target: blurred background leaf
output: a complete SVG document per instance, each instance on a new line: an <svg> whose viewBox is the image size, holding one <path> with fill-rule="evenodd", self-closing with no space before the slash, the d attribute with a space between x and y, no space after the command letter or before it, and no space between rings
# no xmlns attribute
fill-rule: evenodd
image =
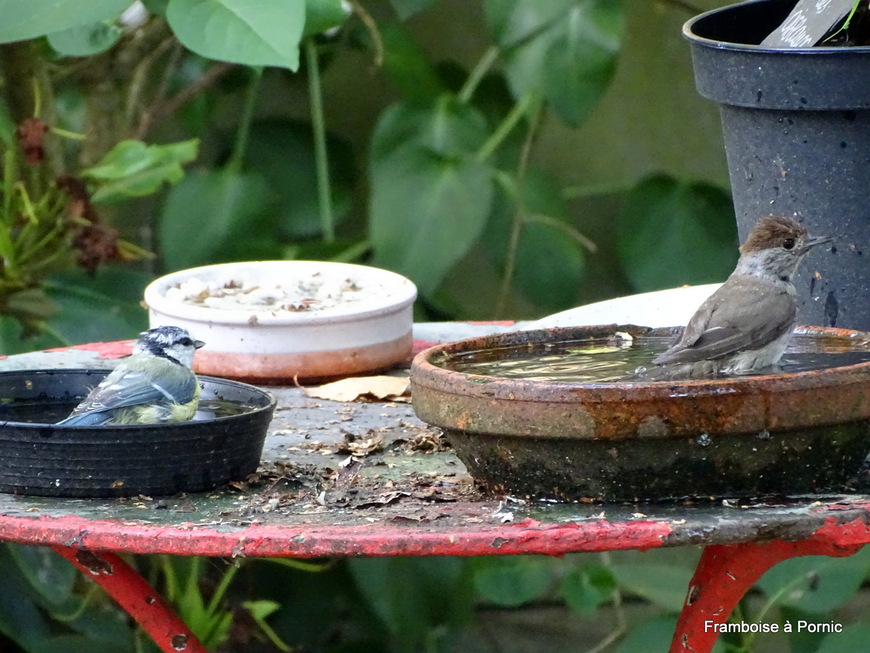
<svg viewBox="0 0 870 653"><path fill-rule="evenodd" d="M733 210L729 195L719 187L703 182L695 182L656 174L644 180L629 193L618 223L619 235L618 252L634 291L643 292L675 287L691 283L696 284L723 281L733 269L738 257L738 242Z"/></svg>
<svg viewBox="0 0 870 653"><path fill-rule="evenodd" d="M0 15L4 16L0 29L0 42L19 41L116 18L130 5L129 0L94 0L84 5L76 0L33 0L23 4L16 0L0 0Z"/></svg>
<svg viewBox="0 0 870 653"><path fill-rule="evenodd" d="M254 4L241 0L170 0L166 12L166 17L178 39L190 50L205 57L253 66L277 66L295 70L299 67L299 44L305 23L305 0L261 0ZM325 13L315 16L321 22Z"/></svg>
<svg viewBox="0 0 870 653"><path fill-rule="evenodd" d="M546 558L536 556L528 557L518 557L512 556L494 557L475 557L471 563L474 585L479 594L487 600L498 605L515 607L539 598L551 585L553 581L549 564Z"/></svg>

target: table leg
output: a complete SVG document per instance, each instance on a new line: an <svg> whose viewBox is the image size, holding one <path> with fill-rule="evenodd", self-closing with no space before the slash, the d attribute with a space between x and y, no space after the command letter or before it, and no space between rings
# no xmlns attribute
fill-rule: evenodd
<svg viewBox="0 0 870 653"><path fill-rule="evenodd" d="M148 634L164 653L207 653L206 649L184 623L142 577L139 573L115 554L108 552L94 552L62 546L52 546L53 550L67 559L106 591Z"/></svg>
<svg viewBox="0 0 870 653"><path fill-rule="evenodd" d="M864 544L852 544L846 545L823 541L807 540L792 542L778 540L765 543L749 543L730 545L712 545L705 548L690 585L670 648L670 653L708 653L712 648L718 636L715 626L726 622L737 603L767 570L786 559L808 555L824 555L842 557L855 554Z"/></svg>

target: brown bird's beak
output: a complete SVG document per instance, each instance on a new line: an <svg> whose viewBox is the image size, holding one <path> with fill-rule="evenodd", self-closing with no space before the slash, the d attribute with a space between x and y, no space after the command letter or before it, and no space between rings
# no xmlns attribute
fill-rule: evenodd
<svg viewBox="0 0 870 653"><path fill-rule="evenodd" d="M816 246L831 242L835 239L830 236L821 236L817 237L811 237L807 239L804 243L802 247L802 252L806 252L812 248Z"/></svg>

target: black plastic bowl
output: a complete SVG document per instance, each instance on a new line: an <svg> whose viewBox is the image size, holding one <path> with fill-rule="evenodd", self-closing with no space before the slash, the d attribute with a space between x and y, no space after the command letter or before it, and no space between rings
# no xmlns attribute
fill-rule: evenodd
<svg viewBox="0 0 870 653"><path fill-rule="evenodd" d="M0 492L59 497L116 497L142 495L155 496L207 491L233 480L242 480L257 469L276 400L270 393L240 382L201 376L201 409L191 422L158 425L81 427L55 425L107 374L109 370L38 370L0 373Z"/></svg>

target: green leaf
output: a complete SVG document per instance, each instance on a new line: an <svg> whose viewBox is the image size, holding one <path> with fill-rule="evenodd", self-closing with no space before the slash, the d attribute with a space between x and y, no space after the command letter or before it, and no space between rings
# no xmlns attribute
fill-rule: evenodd
<svg viewBox="0 0 870 653"><path fill-rule="evenodd" d="M125 642L107 641L103 638L77 635L57 635L41 640L38 645L31 649L43 653L91 653L98 650L102 653L127 653L133 649L133 638L129 636Z"/></svg>
<svg viewBox="0 0 870 653"><path fill-rule="evenodd" d="M434 646L439 637L444 638L468 621L473 612L472 605L473 594L468 579L468 560L449 557L418 559L407 557L348 559L348 566L358 591L367 605L398 641L396 651L447 650L452 648Z"/></svg>
<svg viewBox="0 0 870 653"><path fill-rule="evenodd" d="M374 164L370 205L370 234L375 254L374 263L408 276L415 282L423 295L432 295L448 270L472 247L484 228L492 196L492 185L489 168L472 157L449 159L420 147L411 146L398 151Z"/></svg>
<svg viewBox="0 0 870 653"><path fill-rule="evenodd" d="M617 648L615 653L648 653L652 651L668 651L676 625L676 618L659 617L641 623L630 630Z"/></svg>
<svg viewBox="0 0 870 653"><path fill-rule="evenodd" d="M263 620L280 609L281 605L275 601L263 600L258 600L256 601L246 601L242 603L242 607L249 611L255 620Z"/></svg>
<svg viewBox="0 0 870 653"><path fill-rule="evenodd" d="M540 556L487 556L472 559L473 579L475 588L487 600L500 606L518 606L538 598L551 586L553 578L551 560Z"/></svg>
<svg viewBox="0 0 870 653"><path fill-rule="evenodd" d="M485 0L484 7L489 28L497 45L504 51L518 46L540 34L553 24L564 17L569 12L578 0L548 0L544 2L537 0Z"/></svg>
<svg viewBox="0 0 870 653"><path fill-rule="evenodd" d="M170 0L166 14L167 19L175 34L185 47L204 57L252 66L274 66L297 70L299 63L299 44L305 24L305 0L259 0L252 2L245 0Z"/></svg>
<svg viewBox="0 0 870 653"><path fill-rule="evenodd" d="M270 120L252 124L243 164L244 170L261 174L271 188L273 203L268 206L273 218L267 229L276 239L297 238L310 238L323 232L319 211L319 200L313 139L310 123ZM331 135L326 142L329 155L329 174L334 218L338 224L350 211L355 170L353 152L347 142Z"/></svg>
<svg viewBox="0 0 870 653"><path fill-rule="evenodd" d="M547 312L554 312L575 306L584 272L584 255L579 243L547 223L532 222L524 225L518 250L516 274L514 281L523 294Z"/></svg>
<svg viewBox="0 0 870 653"><path fill-rule="evenodd" d="M623 14L620 4L611 0L589 0L575 5L565 18L559 22L545 56L543 75L543 96L551 102L554 110L569 124L575 126L581 123L595 106L608 87L614 75L623 31Z"/></svg>
<svg viewBox="0 0 870 653"><path fill-rule="evenodd" d="M177 183L184 175L183 165L196 158L198 147L198 139L192 139L187 141L166 145L147 145L141 141L129 140L120 142L95 165L82 171L83 176L97 182L97 188L91 197L95 203L117 201L131 197L148 195L157 191L164 182Z"/></svg>
<svg viewBox="0 0 870 653"><path fill-rule="evenodd" d="M618 222L618 252L627 276L636 291L643 292L693 284L710 283L724 280L732 271L738 256L736 226L730 197L724 190L708 183L675 179L664 175L656 175L641 181L629 194Z"/></svg>
<svg viewBox="0 0 870 653"><path fill-rule="evenodd" d="M671 565L650 563L618 563L611 566L611 570L615 576L621 589L641 597L654 604L674 612L679 612L682 608L693 572L691 568Z"/></svg>
<svg viewBox="0 0 870 653"><path fill-rule="evenodd" d="M525 221L521 230L512 285L542 310L552 312L567 308L575 303L584 270L584 253L578 241L572 235L569 210L561 195L559 186L553 177L533 167L527 173L523 186L523 202L525 206ZM516 217L516 197L519 193L516 179L503 174L500 178L503 183L490 218L489 227L481 240L490 256L503 273L505 268L512 224Z"/></svg>
<svg viewBox="0 0 870 653"><path fill-rule="evenodd" d="M123 265L107 265L99 268L94 276L90 276L80 269L54 276L46 285L46 293L59 310L49 322L53 331L71 344L127 339L147 328L147 314L140 305L145 287L153 277L143 271Z"/></svg>
<svg viewBox="0 0 870 653"><path fill-rule="evenodd" d="M371 146L372 190L370 201L370 236L374 250L375 263L409 276L418 286L422 294L431 296L450 268L460 260L481 234L492 202L493 188L490 168L472 155L485 140L487 134L485 120L472 108L458 104L451 97L443 97L432 107L416 107L407 104L397 105L387 110L377 125Z"/></svg>
<svg viewBox="0 0 870 653"><path fill-rule="evenodd" d="M253 173L239 173L227 170L197 172L189 175L169 190L161 217L159 231L162 257L166 268L173 270L223 261L252 258L250 249L261 245L261 238L272 239L261 228L264 208L268 205L271 196L268 184L261 175Z"/></svg>
<svg viewBox="0 0 870 653"><path fill-rule="evenodd" d="M8 315L0 315L0 355L10 355L69 345L68 342L63 341L48 333L24 334L21 323L13 317ZM0 601L0 614L4 608L2 601ZM0 619L0 632L2 632L2 619Z"/></svg>
<svg viewBox="0 0 870 653"><path fill-rule="evenodd" d="M786 560L768 571L756 585L770 597L776 597L778 602L808 613L821 614L829 612L845 604L857 593L870 568L870 550L863 550L857 554L844 558L832 558L824 556L810 556Z"/></svg>
<svg viewBox="0 0 870 653"><path fill-rule="evenodd" d="M24 321L38 321L53 315L57 308L46 296L41 287L20 290L9 296L4 307L6 314L15 316Z"/></svg>
<svg viewBox="0 0 870 653"><path fill-rule="evenodd" d="M18 546L12 546L7 549L18 568L37 595L40 602L44 605L55 607L68 607L72 604L78 603L78 598L71 595L73 587L78 575L75 569L61 557L50 550L42 547Z"/></svg>
<svg viewBox="0 0 870 653"><path fill-rule="evenodd" d="M39 643L29 646L28 650L44 652L78 651L95 650L119 653L132 647L132 632L117 610L88 602L86 598L74 590L79 574L67 561L50 550L41 547L10 545L5 550L14 561L18 571L28 584L27 596L33 596L46 613L79 634L59 637L41 633ZM19 630L25 628L23 621L17 624ZM22 600L24 595L18 592L18 601ZM90 650L85 647L86 643L90 643ZM15 591L11 590L14 598Z"/></svg>
<svg viewBox="0 0 870 653"><path fill-rule="evenodd" d="M821 645L816 651L816 653L841 653L845 651L861 651L866 649L868 640L870 642L870 625L866 624L854 624L843 627L842 632L829 634L823 641Z"/></svg>
<svg viewBox="0 0 870 653"><path fill-rule="evenodd" d="M488 130L485 118L472 107L459 103L451 95L443 95L430 106L421 106L410 103L397 103L385 110L376 126L371 145L371 156L373 163L408 145L417 145L448 157L474 153L486 141Z"/></svg>
<svg viewBox="0 0 870 653"><path fill-rule="evenodd" d="M116 24L103 22L73 27L62 31L49 34L47 38L50 45L59 55L81 57L100 53L109 49L120 37L122 31Z"/></svg>
<svg viewBox="0 0 870 653"><path fill-rule="evenodd" d="M420 104L433 102L447 90L430 59L404 27L394 23L388 23L379 27L384 47L383 68L406 100Z"/></svg>
<svg viewBox="0 0 870 653"><path fill-rule="evenodd" d="M563 578L560 585L560 592L569 606L575 611L585 615L590 615L601 605L610 600L617 586L615 578L608 567L601 565L586 565L570 570Z"/></svg>
<svg viewBox="0 0 870 653"><path fill-rule="evenodd" d="M86 3L79 0L28 0L24 3L20 0L0 0L0 43L26 40L80 26L117 18L130 4L130 0L90 0Z"/></svg>
<svg viewBox="0 0 870 653"><path fill-rule="evenodd" d="M165 16L168 6L170 0L142 0L143 4L150 13L160 16Z"/></svg>
<svg viewBox="0 0 870 653"><path fill-rule="evenodd" d="M20 565L15 559L14 549L21 545L4 543L0 548L0 574L4 580L4 590L0 595L0 632L21 646L24 650L33 651L38 650L39 644L51 635L52 625L37 604L34 596L30 590L29 583Z"/></svg>
<svg viewBox="0 0 870 653"><path fill-rule="evenodd" d="M303 36L310 36L319 34L343 24L350 14L349 8L346 10L343 0L305 0L305 23Z"/></svg>
<svg viewBox="0 0 870 653"><path fill-rule="evenodd" d="M401 20L405 20L417 14L426 9L433 4L436 0L390 0L390 3Z"/></svg>
<svg viewBox="0 0 870 653"><path fill-rule="evenodd" d="M579 124L596 104L608 87L614 73L624 27L623 11L619 0L552 0L548 2L533 0L489 0L486 5L488 22L495 39L502 50L506 73L515 96L520 97L530 93L544 97L564 120L573 126Z"/></svg>
<svg viewBox="0 0 870 653"><path fill-rule="evenodd" d="M653 651L670 651L670 645L676 625L676 618L658 617L640 623L632 628L622 640L615 653L649 653ZM714 646L711 653L725 653L730 650L722 641L718 641Z"/></svg>

